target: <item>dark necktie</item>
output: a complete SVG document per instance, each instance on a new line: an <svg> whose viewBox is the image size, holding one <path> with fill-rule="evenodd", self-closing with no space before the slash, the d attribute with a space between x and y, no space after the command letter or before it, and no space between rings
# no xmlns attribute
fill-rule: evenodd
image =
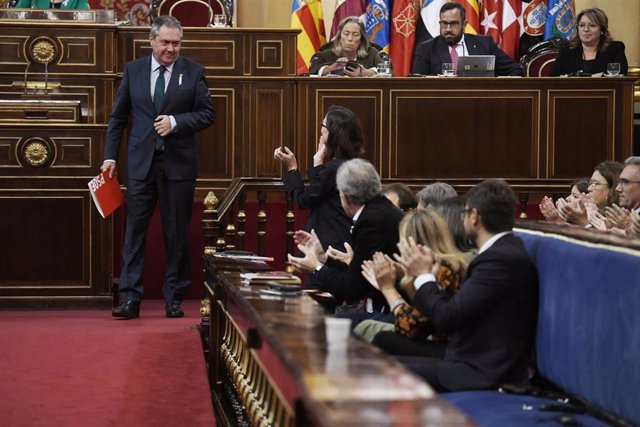
<svg viewBox="0 0 640 427"><path fill-rule="evenodd" d="M166 68L162 65L158 67L158 78L157 76L154 92L154 101L153 99L155 109L157 114L159 114L163 103L165 88L165 80L164 75Z"/></svg>
<svg viewBox="0 0 640 427"><path fill-rule="evenodd" d="M165 88L165 83L164 74L167 68L163 66L159 66L158 69L158 78L157 76L154 92L154 96L153 101L156 112L156 114L159 114L163 103ZM158 135L156 135L155 142L155 150L164 150L164 139Z"/></svg>

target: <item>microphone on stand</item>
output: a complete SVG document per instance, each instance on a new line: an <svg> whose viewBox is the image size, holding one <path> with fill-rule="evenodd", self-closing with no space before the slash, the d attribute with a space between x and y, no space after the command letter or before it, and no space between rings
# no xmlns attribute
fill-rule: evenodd
<svg viewBox="0 0 640 427"><path fill-rule="evenodd" d="M28 73L29 68L31 64L31 62L29 62L26 67L25 71L24 72L24 93L26 96L27 92L27 89Z"/></svg>

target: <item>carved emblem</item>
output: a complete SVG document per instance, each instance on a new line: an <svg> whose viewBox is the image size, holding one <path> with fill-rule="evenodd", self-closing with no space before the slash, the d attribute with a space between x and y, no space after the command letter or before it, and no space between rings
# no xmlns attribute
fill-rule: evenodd
<svg viewBox="0 0 640 427"><path fill-rule="evenodd" d="M26 143L23 148L23 154L26 161L29 165L35 167L43 165L47 160L50 154L49 147L48 149L47 145L40 141L32 141Z"/></svg>
<svg viewBox="0 0 640 427"><path fill-rule="evenodd" d="M43 38L35 40L31 48L31 53L35 61L41 64L48 64L52 62L56 55L56 47L52 41L48 39Z"/></svg>

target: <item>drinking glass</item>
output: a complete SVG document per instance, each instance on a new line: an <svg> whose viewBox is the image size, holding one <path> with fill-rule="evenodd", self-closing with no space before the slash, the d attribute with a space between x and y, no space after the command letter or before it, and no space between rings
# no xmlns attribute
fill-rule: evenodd
<svg viewBox="0 0 640 427"><path fill-rule="evenodd" d="M213 22L213 26L216 27L226 27L226 15L224 14L215 14L214 17Z"/></svg>
<svg viewBox="0 0 640 427"><path fill-rule="evenodd" d="M391 76L390 63L389 61L383 61L376 65L377 71L377 75L381 77L389 77Z"/></svg>
<svg viewBox="0 0 640 427"><path fill-rule="evenodd" d="M607 75L612 76L618 76L620 73L620 64L618 63L608 63L607 66Z"/></svg>
<svg viewBox="0 0 640 427"><path fill-rule="evenodd" d="M442 75L444 76L451 77L455 75L454 72L454 70L453 63L443 63L442 66Z"/></svg>

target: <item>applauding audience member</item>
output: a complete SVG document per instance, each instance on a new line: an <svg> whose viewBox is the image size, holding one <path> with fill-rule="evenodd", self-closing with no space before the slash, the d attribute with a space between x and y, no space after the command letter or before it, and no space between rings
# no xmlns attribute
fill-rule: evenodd
<svg viewBox="0 0 640 427"><path fill-rule="evenodd" d="M608 229L622 233L633 234L632 225L632 212L640 213L640 156L636 156L627 158L624 164L624 168L620 175L615 189L618 194L619 200L619 204L613 204L612 206L605 208L605 223Z"/></svg>
<svg viewBox="0 0 640 427"><path fill-rule="evenodd" d="M559 198L558 211L562 219L566 222L577 225L588 226L593 218L597 218L598 213L604 213L604 208L618 202L618 192L615 190L618 183L618 179L623 168L622 163L607 161L597 165L593 173L589 182L588 195L575 200L566 202Z"/></svg>
<svg viewBox="0 0 640 427"><path fill-rule="evenodd" d="M346 213L353 221L352 237L353 245L353 258L349 265L328 257L313 234L298 230L293 237L305 257L288 256L288 260L297 271L306 272L314 272L322 290L330 293L340 302L357 303L364 299L364 304L358 312L369 315L389 310L384 298L380 292L371 286L361 274L361 266L364 261L370 259L377 250L392 255L398 241L398 226L404 214L383 195L380 178L372 164L362 159L352 159L342 164L338 170L336 180L343 208Z"/></svg>
<svg viewBox="0 0 640 427"><path fill-rule="evenodd" d="M351 241L350 229L353 221L345 214L341 204L339 193L336 187L336 174L340 165L347 160L358 157L362 154L363 140L360 122L353 112L343 107L331 106L320 126L320 138L317 150L313 157L313 167L308 170L309 185L305 186L294 154L288 147L276 148L274 152L274 158L285 166L287 171L283 177L283 183L295 203L302 209L311 209L305 228L306 231L315 230L324 249L330 246L342 250L344 243Z"/></svg>
<svg viewBox="0 0 640 427"><path fill-rule="evenodd" d="M506 182L498 180L487 180L470 189L464 214L464 228L479 248L479 252L469 266L466 278L457 294L452 297L440 287L436 279L441 261L429 248L404 239L398 244L401 254L398 260L411 275L416 277L414 305L429 317L437 333L449 335L449 339L444 358L400 357L401 361L424 378L438 391L464 390L494 388L504 383L523 384L529 379L529 370L536 326L538 287L536 268L529 258L524 243L511 232L514 222L516 200L513 192Z"/></svg>
<svg viewBox="0 0 640 427"><path fill-rule="evenodd" d="M408 338L423 341L429 337L433 337L435 332L428 318L419 310L406 302L412 300L415 293L413 285L414 277L397 268L394 261L377 252L372 261L366 261L363 265L363 274L371 284L382 292L388 303L394 316L395 331L399 334ZM438 212L431 207L426 210L419 210L406 215L400 223L400 238L412 238L417 242L430 248L441 260L441 266L437 279L447 293L454 295L457 291L472 257L471 253L463 253L456 248L446 222ZM391 335L387 341L390 345L377 344L391 354L404 354L405 349L410 343L404 345L402 338L394 340L397 336ZM401 276L400 287L407 299L396 289L396 281ZM435 337L436 341L444 341L439 337ZM390 328L381 328L388 331Z"/></svg>
<svg viewBox="0 0 640 427"><path fill-rule="evenodd" d="M545 195L539 205L539 209L547 222L560 223L564 223L564 221L560 215L557 208L558 202L554 203L552 198ZM580 178L571 182L571 190L569 195L564 200L565 202L570 203L577 201L588 192L589 180L585 178Z"/></svg>

